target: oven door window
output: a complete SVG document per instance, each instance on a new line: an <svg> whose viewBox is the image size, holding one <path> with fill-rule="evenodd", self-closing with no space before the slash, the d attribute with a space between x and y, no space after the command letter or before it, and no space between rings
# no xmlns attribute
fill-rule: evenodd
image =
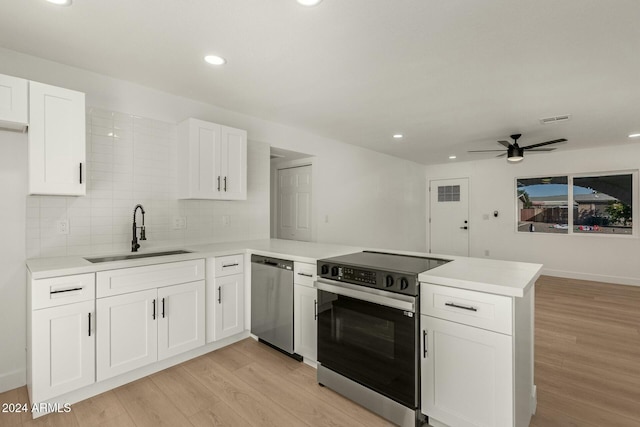
<svg viewBox="0 0 640 427"><path fill-rule="evenodd" d="M417 359L416 354L416 317L399 310L324 291L319 291L318 344L318 361L324 366L411 408L416 408Z"/></svg>

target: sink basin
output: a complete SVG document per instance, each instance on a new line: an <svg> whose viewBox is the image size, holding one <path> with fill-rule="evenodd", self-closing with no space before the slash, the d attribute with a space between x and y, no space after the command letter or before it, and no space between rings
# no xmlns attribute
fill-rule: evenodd
<svg viewBox="0 0 640 427"><path fill-rule="evenodd" d="M170 251L150 253L136 254L115 256L111 256L88 258L84 258L88 261L92 263L110 262L115 261L128 260L141 258L154 257L173 255L191 253L190 251L182 250L173 250L175 251Z"/></svg>

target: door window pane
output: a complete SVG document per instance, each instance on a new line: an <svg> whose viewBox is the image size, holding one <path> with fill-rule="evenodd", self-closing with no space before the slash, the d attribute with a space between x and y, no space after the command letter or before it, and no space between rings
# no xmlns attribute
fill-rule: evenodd
<svg viewBox="0 0 640 427"><path fill-rule="evenodd" d="M568 234L568 180L566 176L552 177L517 179L518 221L518 231L523 232L550 233Z"/></svg>
<svg viewBox="0 0 640 427"><path fill-rule="evenodd" d="M451 185L449 186L438 186L438 202L460 202L460 185Z"/></svg>
<svg viewBox="0 0 640 427"><path fill-rule="evenodd" d="M573 215L574 219L573 232L578 233L601 234L632 234L632 174L614 175L583 177L577 177L573 179Z"/></svg>

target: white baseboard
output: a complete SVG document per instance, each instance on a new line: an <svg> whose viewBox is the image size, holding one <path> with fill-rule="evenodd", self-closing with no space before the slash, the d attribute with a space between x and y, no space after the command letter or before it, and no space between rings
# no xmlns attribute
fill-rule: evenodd
<svg viewBox="0 0 640 427"><path fill-rule="evenodd" d="M533 384L532 391L530 401L531 415L535 415L537 408L537 386Z"/></svg>
<svg viewBox="0 0 640 427"><path fill-rule="evenodd" d="M6 373L0 374L0 393L2 393L26 385L26 369L22 369Z"/></svg>
<svg viewBox="0 0 640 427"><path fill-rule="evenodd" d="M592 281L635 286L640 286L640 278L617 276L603 275L579 272L574 272L554 269L542 268L542 274L545 275L574 279Z"/></svg>

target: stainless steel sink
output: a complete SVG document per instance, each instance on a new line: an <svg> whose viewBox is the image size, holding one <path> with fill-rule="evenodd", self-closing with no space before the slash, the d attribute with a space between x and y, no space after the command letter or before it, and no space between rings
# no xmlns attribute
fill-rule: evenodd
<svg viewBox="0 0 640 427"><path fill-rule="evenodd" d="M128 260L141 258L154 257L173 255L191 253L191 251L181 250L173 250L175 251L170 251L150 253L136 254L115 256L111 256L88 258L84 258L88 261L92 263L110 262L115 261Z"/></svg>

